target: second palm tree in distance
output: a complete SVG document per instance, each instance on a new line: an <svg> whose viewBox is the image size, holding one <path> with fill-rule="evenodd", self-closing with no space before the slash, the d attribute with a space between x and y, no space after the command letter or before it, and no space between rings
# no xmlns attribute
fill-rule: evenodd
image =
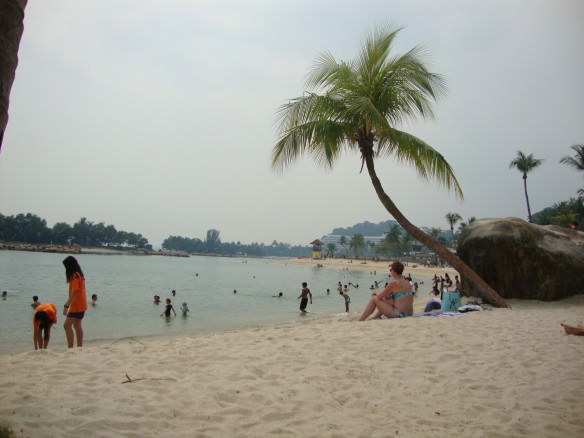
<svg viewBox="0 0 584 438"><path fill-rule="evenodd" d="M526 155L521 151L517 151L517 155L515 159L511 161L509 167L511 168L515 167L522 173L522 177L524 182L524 189L527 206L528 214L528 219L531 224L532 218L530 207L528 194L527 189L527 179L528 173L543 163L544 159L538 159L534 158L533 154Z"/></svg>

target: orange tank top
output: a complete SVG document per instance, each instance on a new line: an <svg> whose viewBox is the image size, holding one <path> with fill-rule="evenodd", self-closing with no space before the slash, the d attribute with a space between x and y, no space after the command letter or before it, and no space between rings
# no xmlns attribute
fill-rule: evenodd
<svg viewBox="0 0 584 438"><path fill-rule="evenodd" d="M87 304L85 284L84 278L78 273L74 273L70 279L69 284L69 296L71 296L75 290L77 293L75 297L70 303L69 306L69 312L74 313L87 311Z"/></svg>

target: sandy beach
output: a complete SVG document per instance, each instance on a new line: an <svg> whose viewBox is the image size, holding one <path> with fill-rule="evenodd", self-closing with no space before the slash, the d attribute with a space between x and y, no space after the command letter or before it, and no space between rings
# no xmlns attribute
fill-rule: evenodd
<svg viewBox="0 0 584 438"><path fill-rule="evenodd" d="M559 324L584 321L584 295L558 302L511 301L512 309L498 309L452 317L424 317L356 322L357 314L284 326L267 327L189 337L155 340L127 339L99 346L66 351L55 348L0 356L0 424L11 426L17 437L379 437L584 437L584 337L566 336Z"/></svg>
<svg viewBox="0 0 584 438"><path fill-rule="evenodd" d="M390 272L388 267L391 261L379 261L352 259L334 258L323 259L301 258L295 258L272 262L293 265L336 269L357 270L375 272L378 274L382 273L387 275ZM421 277L425 279L431 279L435 274L442 275L447 272L453 278L458 274L452 267L426 267L416 263L408 263L401 260L405 266L404 275L411 274L413 278Z"/></svg>

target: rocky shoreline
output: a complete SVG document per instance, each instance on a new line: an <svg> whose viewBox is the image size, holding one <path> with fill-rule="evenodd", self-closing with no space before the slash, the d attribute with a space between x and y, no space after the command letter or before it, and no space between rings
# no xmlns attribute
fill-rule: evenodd
<svg viewBox="0 0 584 438"><path fill-rule="evenodd" d="M83 247L79 245L72 245L36 244L17 242L4 242L0 241L0 250L39 252L52 253L75 254L92 254L115 255L152 255L182 257L189 257L190 255L183 251L158 251L142 248L132 248L124 249L97 247Z"/></svg>

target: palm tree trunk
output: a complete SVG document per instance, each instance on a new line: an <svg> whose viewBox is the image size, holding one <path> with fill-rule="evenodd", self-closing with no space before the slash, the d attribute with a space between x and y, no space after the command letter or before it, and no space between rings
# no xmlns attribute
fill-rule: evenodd
<svg viewBox="0 0 584 438"><path fill-rule="evenodd" d="M1 149L4 134L8 121L8 112L10 91L15 77L15 73L18 62L18 49L23 31L24 9L28 0L0 0L0 147Z"/></svg>
<svg viewBox="0 0 584 438"><path fill-rule="evenodd" d="M529 201L526 183L527 179L527 175L525 173L523 177L524 183L524 189L526 200L528 212L528 217L529 223L532 223L532 218L531 214Z"/></svg>
<svg viewBox="0 0 584 438"><path fill-rule="evenodd" d="M481 298L493 305L497 307L509 307L506 301L477 274L465 263L438 241L409 222L385 192L375 172L373 156L367 153L363 154L371 181L380 200L386 209L405 230L406 232L444 259L469 281L473 283L481 294Z"/></svg>

